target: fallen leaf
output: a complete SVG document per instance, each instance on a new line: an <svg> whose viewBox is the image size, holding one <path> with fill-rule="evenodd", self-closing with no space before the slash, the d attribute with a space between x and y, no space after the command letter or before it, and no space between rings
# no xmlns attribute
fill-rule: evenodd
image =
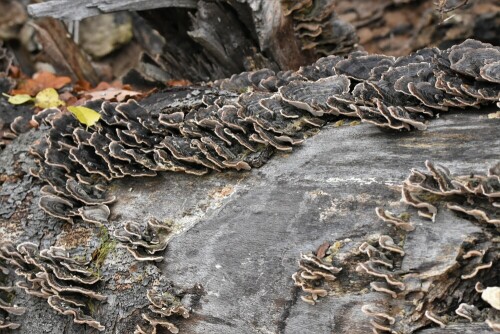
<svg viewBox="0 0 500 334"><path fill-rule="evenodd" d="M43 109L62 106L63 105L65 105L65 103L59 99L59 95L57 91L53 88L46 88L38 93L35 98L35 105L40 108Z"/></svg>
<svg viewBox="0 0 500 334"><path fill-rule="evenodd" d="M102 91L110 88L114 88L128 90L132 90L130 85L126 84L123 84L121 80L116 80L112 82L101 81L96 87L92 89L89 89L90 92L98 91Z"/></svg>
<svg viewBox="0 0 500 334"><path fill-rule="evenodd" d="M321 259L321 258L325 257L326 253L326 252L330 246L331 245L327 242L324 242L323 244L319 246L316 252L317 257Z"/></svg>
<svg viewBox="0 0 500 334"><path fill-rule="evenodd" d="M180 79L182 80L170 80L166 82L166 85L170 87L180 87L192 85L192 83L188 80Z"/></svg>
<svg viewBox="0 0 500 334"><path fill-rule="evenodd" d="M44 89L49 88L59 89L70 83L71 83L71 78L63 76L58 77L53 74L49 72L39 72L34 75L32 79L21 80L16 89L12 90L13 95L23 94L27 94L33 96L37 94Z"/></svg>
<svg viewBox="0 0 500 334"><path fill-rule="evenodd" d="M143 94L140 92L130 90L114 88L115 87L111 87L104 90L88 92L84 94L92 101L102 99L108 101L113 101L122 102L135 97L141 97Z"/></svg>
<svg viewBox="0 0 500 334"><path fill-rule="evenodd" d="M67 108L72 114L74 114L81 123L88 126L92 126L96 124L99 120L101 116L100 115L99 113L89 108L81 106L71 106Z"/></svg>
<svg viewBox="0 0 500 334"><path fill-rule="evenodd" d="M22 94L11 96L4 93L2 94L6 97L8 97L8 102L14 105L18 105L23 104L29 102L33 102L34 100L31 96L26 94Z"/></svg>
<svg viewBox="0 0 500 334"><path fill-rule="evenodd" d="M92 88L91 84L87 81L83 80L78 80L74 85L73 89L75 92L88 91L92 89Z"/></svg>
<svg viewBox="0 0 500 334"><path fill-rule="evenodd" d="M77 103L78 99L78 98L74 96L71 92L69 92L67 91L60 94L59 95L59 99L66 103L64 104L67 105L74 105Z"/></svg>

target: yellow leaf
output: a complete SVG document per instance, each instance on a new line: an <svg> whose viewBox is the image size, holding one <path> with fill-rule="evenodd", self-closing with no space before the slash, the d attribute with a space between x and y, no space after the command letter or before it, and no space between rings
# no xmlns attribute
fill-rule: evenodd
<svg viewBox="0 0 500 334"><path fill-rule="evenodd" d="M40 108L43 109L57 107L64 105L64 102L59 99L59 95L55 89L53 88L46 88L38 93L35 98L35 105Z"/></svg>
<svg viewBox="0 0 500 334"><path fill-rule="evenodd" d="M33 99L30 95L26 94L22 94L11 96L4 93L3 95L7 97L8 97L8 102L14 105L18 105L33 101Z"/></svg>
<svg viewBox="0 0 500 334"><path fill-rule="evenodd" d="M99 113L89 108L81 106L71 106L67 108L70 112L74 114L81 123L88 126L92 126L95 125L100 118L101 117Z"/></svg>

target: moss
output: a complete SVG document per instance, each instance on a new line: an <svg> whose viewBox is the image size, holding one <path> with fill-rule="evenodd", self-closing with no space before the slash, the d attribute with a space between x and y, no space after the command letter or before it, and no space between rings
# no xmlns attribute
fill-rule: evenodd
<svg viewBox="0 0 500 334"><path fill-rule="evenodd" d="M332 125L335 127L340 127L344 125L345 125L345 120L340 120L336 122Z"/></svg>
<svg viewBox="0 0 500 334"><path fill-rule="evenodd" d="M91 316L95 316L97 310L96 309L96 305L93 300L88 299L90 300L87 301L87 305L86 305L88 309Z"/></svg>
<svg viewBox="0 0 500 334"><path fill-rule="evenodd" d="M336 255L339 251L344 245L342 241L337 241L333 243L334 244L330 246L329 251L331 255Z"/></svg>
<svg viewBox="0 0 500 334"><path fill-rule="evenodd" d="M72 258L77 261L83 263L87 261L85 260L87 260L85 255L81 254L83 255L77 255Z"/></svg>
<svg viewBox="0 0 500 334"><path fill-rule="evenodd" d="M115 250L117 241L110 238L109 231L105 227L101 227L100 233L99 238L100 236L100 246L94 251L92 255L93 263L98 274L100 275L100 270L103 264L107 257L111 252Z"/></svg>
<svg viewBox="0 0 500 334"><path fill-rule="evenodd" d="M320 260L325 263L332 264L333 262L333 255L329 255L327 256L322 259Z"/></svg>
<svg viewBox="0 0 500 334"><path fill-rule="evenodd" d="M11 291L13 292L9 292L4 295L4 301L8 304L12 304L14 300L15 296L15 291Z"/></svg>
<svg viewBox="0 0 500 334"><path fill-rule="evenodd" d="M418 194L418 197L426 202L434 204L443 200L443 196L442 196L428 192L424 192L426 193L422 193Z"/></svg>
<svg viewBox="0 0 500 334"><path fill-rule="evenodd" d="M243 94L253 92L253 87L249 86L245 87L239 89L239 94Z"/></svg>
<svg viewBox="0 0 500 334"><path fill-rule="evenodd" d="M400 237L400 241L397 243L400 247L404 248L406 241L407 235L406 233L402 233L398 236Z"/></svg>
<svg viewBox="0 0 500 334"><path fill-rule="evenodd" d="M165 219L163 222L165 226L169 227L173 227L175 222L174 221L173 219Z"/></svg>
<svg viewBox="0 0 500 334"><path fill-rule="evenodd" d="M410 213L408 212L404 212L399 215L399 217L400 219L406 222L410 222L409 221L411 217Z"/></svg>
<svg viewBox="0 0 500 334"><path fill-rule="evenodd" d="M359 121L353 121L349 123L349 126L356 126L362 123Z"/></svg>

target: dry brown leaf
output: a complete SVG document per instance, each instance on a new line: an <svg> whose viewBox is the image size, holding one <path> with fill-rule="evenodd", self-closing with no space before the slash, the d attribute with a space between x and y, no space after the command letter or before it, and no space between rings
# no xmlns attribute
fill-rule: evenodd
<svg viewBox="0 0 500 334"><path fill-rule="evenodd" d="M104 90L96 91L91 91L84 94L90 101L102 99L108 101L113 101L122 102L127 100L131 98L135 98L142 97L143 94L140 92L111 87Z"/></svg>
<svg viewBox="0 0 500 334"><path fill-rule="evenodd" d="M319 246L316 252L317 257L321 259L321 258L325 257L326 253L326 252L330 246L331 245L327 242L324 242L323 244Z"/></svg>
<svg viewBox="0 0 500 334"><path fill-rule="evenodd" d="M69 106L74 105L77 103L78 99L70 92L65 92L61 94L60 93L59 97L61 100L65 102L65 104Z"/></svg>
<svg viewBox="0 0 500 334"><path fill-rule="evenodd" d="M170 87L180 87L192 85L192 83L188 80L180 79L182 80L170 80L166 82L166 85Z"/></svg>
<svg viewBox="0 0 500 334"><path fill-rule="evenodd" d="M91 86L90 82L84 80L80 80L75 83L73 88L74 92L80 92L85 91L83 92L90 91L92 88L92 84Z"/></svg>
<svg viewBox="0 0 500 334"><path fill-rule="evenodd" d="M47 88L59 89L72 82L69 77L63 76L59 77L49 72L40 72L35 74L34 74L33 78L20 81L16 89L12 90L11 95L27 94L31 96L34 96L41 91Z"/></svg>
<svg viewBox="0 0 500 334"><path fill-rule="evenodd" d="M122 89L127 90L132 90L131 86L127 84L124 85L120 80L118 80L111 82L107 82L103 81L98 84L95 88L91 89L89 89L90 92L97 91L101 91L106 90L110 88Z"/></svg>

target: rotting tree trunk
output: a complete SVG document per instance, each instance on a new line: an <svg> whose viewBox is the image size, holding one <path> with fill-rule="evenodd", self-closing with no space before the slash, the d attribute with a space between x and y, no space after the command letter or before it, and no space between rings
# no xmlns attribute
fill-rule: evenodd
<svg viewBox="0 0 500 334"><path fill-rule="evenodd" d="M394 230L376 219L375 206L394 205L400 197L396 188L407 175L410 168L422 168L426 159L444 164L459 175L482 170L498 161L500 143L496 132L500 124L497 119L488 119L484 113L469 112L446 115L432 123L428 130L397 135L380 132L377 128L367 125L326 128L291 155L278 155L262 168L247 172L231 172L203 177L166 173L153 178L125 179L115 182L113 193L119 198L112 208L110 230L118 221L141 220L147 217L173 221L178 232L164 253L165 260L159 264L135 262L129 253L119 247L110 252L101 269L104 280L97 289L109 298L97 308L95 315L107 329L103 333L132 333L143 307L147 305L146 288L169 281L186 290L183 302L193 310L189 319L173 319L182 333L298 333L365 333L369 331L368 319L359 309L366 302L384 302L386 296L374 292L358 291L355 284L311 306L301 302L291 279L300 253L312 250L326 240L343 240L349 247L376 234L387 234ZM29 144L44 134L42 130L22 134L0 154L2 182L0 193L2 202L0 241L32 241L44 248L55 245L79 250L84 244L91 252L103 246L102 231L87 224L72 225L47 217L38 207L40 184L27 173L34 163L27 153ZM415 260L431 263L452 261L460 251L460 244L470 236L481 232L481 226L444 210L433 223L412 217L418 229L410 234L405 251ZM11 333L93 333L98 331L72 323L71 318L56 314L43 299L28 296L19 290L13 301L28 308L27 314L16 318L23 326ZM428 328L418 333L486 333L490 332L486 325L456 322L446 329ZM414 256L427 253L428 248L433 248L439 259Z"/></svg>
<svg viewBox="0 0 500 334"><path fill-rule="evenodd" d="M96 308L93 315L106 327L104 333L132 333L143 309L148 305L146 290L153 286L167 286L170 281L185 290L183 303L192 309L190 319L173 319L183 333L295 333L302 332L365 333L370 331L367 317L360 312L361 305L370 302L385 303L387 296L357 288L356 282L311 306L301 302L291 279L300 253L313 250L324 241L341 240L351 246L378 234L394 232L390 227L377 221L373 208L383 205L398 206L399 195L397 185L403 181L410 168L422 168L426 159L442 163L460 175L483 171L498 161L500 143L497 134L499 120L487 118L485 113L464 111L458 114L451 113L433 122L427 131L393 134L365 125L340 128L329 126L291 155L280 154L262 168L251 172L231 172L200 177L167 173L148 179L123 179L113 183L113 193L119 198L113 206L108 230L112 231L120 222L154 217L162 221L173 221L176 233L160 264L136 262L124 249L114 248L105 256L100 272L105 279L96 288L109 299ZM1 178L0 242L32 241L45 248L55 245L99 255L109 244L106 231L87 224L72 225L46 216L38 207L41 185L27 173L35 165L28 153L29 146L47 130L42 129L21 135L0 154ZM407 254L427 254L428 247L434 250L437 258L409 257L420 264L451 263L461 252L460 244L485 227L444 210L433 223L417 219L418 230L409 236ZM19 290L13 301L28 308L27 314L16 318L23 326L12 333L95 333L94 329L73 323L71 318L56 314L43 299L29 297ZM447 329L427 328L420 333L490 333L486 324L454 322ZM287 41L277 35L268 36L274 59L286 61L293 50L283 51ZM195 36L202 42L214 37L199 32ZM158 12L150 12L150 23L162 17ZM206 4L216 12L219 5ZM232 71L242 64L230 64ZM291 36L290 25L285 36ZM175 58L169 71L174 71Z"/></svg>

